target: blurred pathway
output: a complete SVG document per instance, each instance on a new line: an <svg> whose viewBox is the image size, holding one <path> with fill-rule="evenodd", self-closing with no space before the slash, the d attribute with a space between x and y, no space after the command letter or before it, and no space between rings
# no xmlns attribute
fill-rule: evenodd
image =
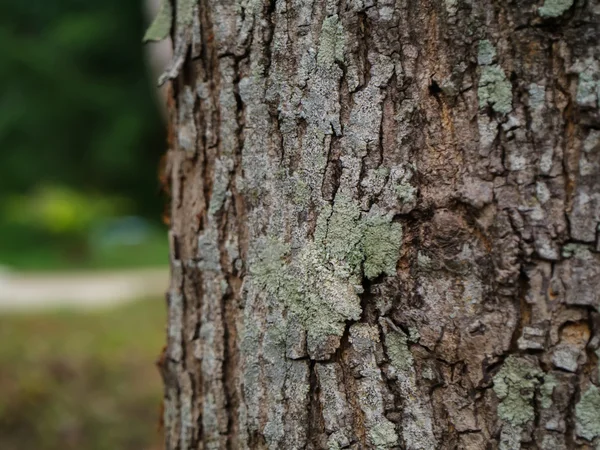
<svg viewBox="0 0 600 450"><path fill-rule="evenodd" d="M167 290L170 269L166 268L113 271L43 273L31 273L23 274L8 272L0 272L0 311L36 310L65 307L82 309L108 306L145 297L161 297Z"/></svg>

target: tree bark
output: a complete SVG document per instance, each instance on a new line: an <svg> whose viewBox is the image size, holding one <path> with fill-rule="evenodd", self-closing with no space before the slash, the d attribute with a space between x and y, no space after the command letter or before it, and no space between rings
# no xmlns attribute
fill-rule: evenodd
<svg viewBox="0 0 600 450"><path fill-rule="evenodd" d="M174 7L174 58L163 79L170 79L170 141L166 167L171 193L171 284L169 292L168 343L162 364L165 386L166 449L591 449L600 444L600 388L598 367L600 286L600 74L600 5L597 0L176 0Z"/></svg>

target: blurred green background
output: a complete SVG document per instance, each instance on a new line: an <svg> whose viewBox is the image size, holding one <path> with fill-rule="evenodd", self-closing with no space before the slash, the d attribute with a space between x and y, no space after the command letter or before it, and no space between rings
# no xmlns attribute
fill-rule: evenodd
<svg viewBox="0 0 600 450"><path fill-rule="evenodd" d="M30 0L26 1L0 1L0 82L3 87L0 102L0 450L116 449L147 450L160 448L159 414L162 394L160 378L154 362L164 341L165 308L160 291L150 298L113 302L100 292L81 291L82 305L92 297L98 306L83 308L62 305L60 297L51 297L43 284L60 274L66 292L73 296L69 277L84 273L109 286L127 279L128 271L163 266L167 275L168 252L165 227L161 222L164 201L161 197L157 174L160 157L165 148L165 131L154 80L141 40L147 25L143 1ZM44 308L19 310L19 299L39 294Z"/></svg>
<svg viewBox="0 0 600 450"><path fill-rule="evenodd" d="M0 104L0 265L26 269L71 268L151 265L165 262L164 252L156 252L158 234L163 235L159 222L162 205L157 178L158 161L165 145L165 130L156 99L155 87L141 43L146 23L142 1L29 0L0 2L0 54L0 83L4 86ZM151 251L111 251L111 244L127 242L150 247Z"/></svg>

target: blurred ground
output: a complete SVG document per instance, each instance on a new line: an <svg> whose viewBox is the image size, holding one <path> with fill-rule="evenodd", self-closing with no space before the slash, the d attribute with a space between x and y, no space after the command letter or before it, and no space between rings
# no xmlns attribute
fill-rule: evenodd
<svg viewBox="0 0 600 450"><path fill-rule="evenodd" d="M112 271L80 272L72 272L48 274L44 273L30 273L22 274L6 272L0 275L0 311L20 311L50 309L68 306L72 308L83 309L97 308L122 303L134 299L159 295L167 289L169 271L165 268Z"/></svg>
<svg viewBox="0 0 600 450"><path fill-rule="evenodd" d="M152 298L97 311L78 312L71 310L29 313L0 314L0 450L152 450L160 448L159 422L162 393L160 377L154 363L164 342L165 306L161 298Z"/></svg>
<svg viewBox="0 0 600 450"><path fill-rule="evenodd" d="M166 205L159 178L159 161L165 150L166 130L156 87L156 71L160 71L159 44L143 49L141 43L148 21L144 14L150 0L89 2L78 0L0 1L0 82L4 88L0 110L0 334L0 450L153 450L161 447L157 425L160 415L161 383L154 362L164 342L164 296L168 274L168 250L166 228L161 217Z"/></svg>

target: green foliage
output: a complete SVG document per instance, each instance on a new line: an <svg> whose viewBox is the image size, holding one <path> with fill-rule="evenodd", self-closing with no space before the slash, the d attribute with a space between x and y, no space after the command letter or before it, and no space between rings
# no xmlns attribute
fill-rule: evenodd
<svg viewBox="0 0 600 450"><path fill-rule="evenodd" d="M24 226L35 228L53 235L86 235L97 221L113 216L125 207L126 203L123 199L86 195L71 189L60 186L46 186L38 188L32 195L16 195L9 198L5 203L5 220Z"/></svg>
<svg viewBox="0 0 600 450"><path fill-rule="evenodd" d="M171 30L173 15L171 0L162 0L157 15L147 30L144 36L144 42L153 41L159 41L167 38Z"/></svg>
<svg viewBox="0 0 600 450"><path fill-rule="evenodd" d="M0 51L3 57L0 67L0 82L5 88L0 105L0 193L26 193L33 185L62 183L82 191L101 191L110 195L117 193L133 200L131 213L158 215L162 204L157 199L156 169L159 157L164 148L165 134L155 98L155 84L147 70L140 41L146 27L142 15L142 3L117 0L90 2L79 0L30 0L26 2L1 2Z"/></svg>
<svg viewBox="0 0 600 450"><path fill-rule="evenodd" d="M0 317L0 338L4 344L0 348L0 449L5 450L35 449L40 450L148 450L161 447L158 426L162 389L159 374L154 364L164 340L165 306L161 300L153 299L122 306L116 309L89 313L64 311L30 315L5 314Z"/></svg>

